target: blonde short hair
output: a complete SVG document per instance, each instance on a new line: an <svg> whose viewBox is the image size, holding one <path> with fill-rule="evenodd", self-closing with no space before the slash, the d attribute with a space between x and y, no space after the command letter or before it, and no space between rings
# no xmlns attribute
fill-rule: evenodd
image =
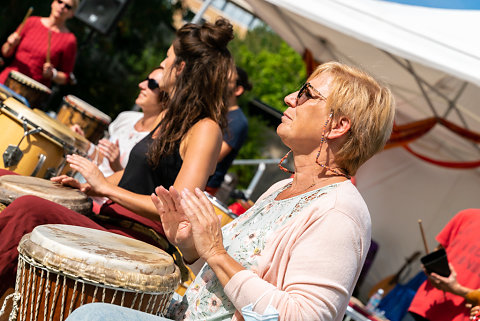
<svg viewBox="0 0 480 321"><path fill-rule="evenodd" d="M336 62L329 62L321 65L313 72L309 79L315 78L326 72L333 77L331 90L327 100L327 107L333 111L333 120L344 116L350 120L351 126L345 142L336 153L335 158L337 165L346 170L350 176L355 175L359 167L376 153L382 150L390 135L392 130L395 111L394 98L389 88L379 83L375 79L359 69Z"/></svg>

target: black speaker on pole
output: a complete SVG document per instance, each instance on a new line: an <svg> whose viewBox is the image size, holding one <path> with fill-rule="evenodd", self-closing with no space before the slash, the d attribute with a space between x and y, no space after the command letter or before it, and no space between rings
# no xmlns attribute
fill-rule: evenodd
<svg viewBox="0 0 480 321"><path fill-rule="evenodd" d="M129 0L81 0L79 5L75 13L75 17L97 31L103 34L109 33L113 25L117 21L124 10Z"/></svg>

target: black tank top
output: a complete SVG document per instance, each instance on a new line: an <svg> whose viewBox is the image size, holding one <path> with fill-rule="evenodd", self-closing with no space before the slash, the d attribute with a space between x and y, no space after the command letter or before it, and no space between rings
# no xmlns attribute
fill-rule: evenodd
<svg viewBox="0 0 480 321"><path fill-rule="evenodd" d="M152 135L156 128L152 132L134 146L130 153L129 160L123 174L118 186L135 193L145 195L151 195L156 187L162 185L167 189L173 185L182 165L183 161L179 152L179 147L180 143L176 144L174 151L172 153L161 158L155 169L149 164L147 154L150 145L153 141Z"/></svg>

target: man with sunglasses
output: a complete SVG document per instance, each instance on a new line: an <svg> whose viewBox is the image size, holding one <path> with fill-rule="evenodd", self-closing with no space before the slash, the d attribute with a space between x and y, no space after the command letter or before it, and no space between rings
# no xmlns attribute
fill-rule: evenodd
<svg viewBox="0 0 480 321"><path fill-rule="evenodd" d="M79 0L52 0L50 16L46 17L31 16L15 30L1 47L2 56L11 60L7 67L0 74L0 83L4 83L9 75L10 71L17 71L49 87L54 83L62 85L70 82L70 78L74 68L77 46L76 38L72 32L70 32L66 26L66 21L74 16L75 9L77 8Z"/></svg>

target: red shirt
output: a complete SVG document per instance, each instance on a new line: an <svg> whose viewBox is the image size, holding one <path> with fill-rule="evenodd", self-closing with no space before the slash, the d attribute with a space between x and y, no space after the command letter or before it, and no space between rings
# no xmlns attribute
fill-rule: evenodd
<svg viewBox="0 0 480 321"><path fill-rule="evenodd" d="M21 40L17 47L12 61L0 74L0 83L4 83L6 80L10 71L15 70L49 87L52 85L50 79L44 79L42 75L43 70L43 66L46 61L47 50L48 46L48 37L49 29L42 24L39 17L36 16L28 18L21 32ZM73 71L75 60L77 43L74 34L70 32L64 33L51 31L50 58L50 63L59 71L65 72L68 76Z"/></svg>
<svg viewBox="0 0 480 321"><path fill-rule="evenodd" d="M468 209L460 212L453 218L437 236L437 240L446 250L448 259L455 269L457 273L457 279L460 284L469 288L476 289L480 288L480 209ZM416 313L431 321L469 321L469 310L465 306L465 300L461 297L450 293L446 293L431 286L427 279L420 287L410 306L409 311Z"/></svg>

